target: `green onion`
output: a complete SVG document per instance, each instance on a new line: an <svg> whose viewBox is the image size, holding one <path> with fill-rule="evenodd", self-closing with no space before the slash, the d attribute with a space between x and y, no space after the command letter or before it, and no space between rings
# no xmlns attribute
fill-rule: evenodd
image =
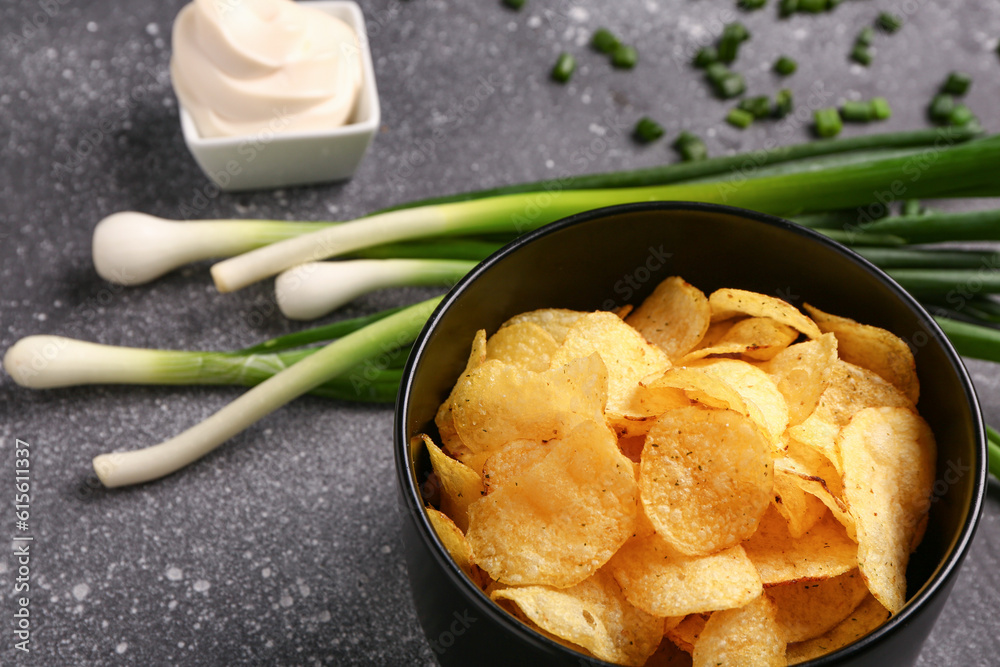
<svg viewBox="0 0 1000 667"><path fill-rule="evenodd" d="M576 67L576 62L574 57L566 51L559 55L550 75L553 80L561 83L565 83L569 81Z"/></svg>
<svg viewBox="0 0 1000 667"><path fill-rule="evenodd" d="M730 72L718 82L715 88L716 94L723 99L729 99L737 97L746 91L745 81L742 75L734 72Z"/></svg>
<svg viewBox="0 0 1000 667"><path fill-rule="evenodd" d="M714 46L707 46L698 50L693 62L694 66L703 69L714 63L718 62L718 53Z"/></svg>
<svg viewBox="0 0 1000 667"><path fill-rule="evenodd" d="M855 45L866 46L864 47L871 46L874 39L875 33L873 27L864 27L858 34L855 40Z"/></svg>
<svg viewBox="0 0 1000 667"><path fill-rule="evenodd" d="M959 104L954 107L949 115L948 120L949 123L954 126L964 126L973 121L975 117L967 106L963 104Z"/></svg>
<svg viewBox="0 0 1000 667"><path fill-rule="evenodd" d="M874 116L874 112L870 103L862 101L847 101L842 106L840 110L840 115L844 121L865 123L871 121Z"/></svg>
<svg viewBox="0 0 1000 667"><path fill-rule="evenodd" d="M338 339L363 328L403 309L399 307L381 311L371 315L343 320L337 322L274 338L244 349L238 350L233 353L243 355L272 353Z"/></svg>
<svg viewBox="0 0 1000 667"><path fill-rule="evenodd" d="M876 20L876 27L888 34L893 34L899 30L903 24L902 18L886 12L882 12Z"/></svg>
<svg viewBox="0 0 1000 667"><path fill-rule="evenodd" d="M971 77L963 72L953 71L949 75L940 92L957 96L961 96L965 95L971 85L972 81Z"/></svg>
<svg viewBox="0 0 1000 667"><path fill-rule="evenodd" d="M818 136L825 138L830 138L839 134L842 129L842 123L840 115L836 108L827 108L814 111L815 131Z"/></svg>
<svg viewBox="0 0 1000 667"><path fill-rule="evenodd" d="M987 444L988 454L988 467L991 474L1000 480L1000 435L994 430L987 426L988 432Z"/></svg>
<svg viewBox="0 0 1000 667"><path fill-rule="evenodd" d="M797 63L794 59L783 55L778 58L773 67L774 71L780 75L785 76L793 74L797 69Z"/></svg>
<svg viewBox="0 0 1000 667"><path fill-rule="evenodd" d="M869 66L873 59L871 52L870 47L860 44L856 44L852 50L850 56L852 60L864 66Z"/></svg>
<svg viewBox="0 0 1000 667"><path fill-rule="evenodd" d="M609 30L602 27L594 32L591 39L591 47L604 54L611 54L617 49L620 43L617 37Z"/></svg>
<svg viewBox="0 0 1000 667"><path fill-rule="evenodd" d="M611 56L612 65L616 68L623 69L632 69L637 63L637 53L634 47L620 44L616 47Z"/></svg>
<svg viewBox="0 0 1000 667"><path fill-rule="evenodd" d="M672 148L680 154L683 160L687 162L704 160L708 158L707 147L698 136L683 130L676 140L672 143Z"/></svg>
<svg viewBox="0 0 1000 667"><path fill-rule="evenodd" d="M827 10L827 0L799 0L798 5L798 11L810 13L821 13Z"/></svg>
<svg viewBox="0 0 1000 667"><path fill-rule="evenodd" d="M963 356L1000 363L1000 330L964 322L950 318L936 316L935 320L947 336L958 353Z"/></svg>
<svg viewBox="0 0 1000 667"><path fill-rule="evenodd" d="M928 111L930 118L937 123L949 123L952 111L955 109L956 104L953 96L946 94L938 94L933 98Z"/></svg>
<svg viewBox="0 0 1000 667"><path fill-rule="evenodd" d="M957 269L961 268L974 269L992 266L1000 266L1000 254L986 251L974 251L927 249L854 247L853 250L883 269L895 269L899 268L916 269L944 268Z"/></svg>
<svg viewBox="0 0 1000 667"><path fill-rule="evenodd" d="M204 421L173 438L153 447L134 451L103 454L95 458L93 464L98 477L106 487L115 487L151 481L172 473L200 458L252 424L297 397L319 387L337 377L342 377L356 367L360 360L376 358L387 349L414 340L440 299L436 298L415 305L389 316L315 351L293 365L265 380ZM366 377L359 375L351 380L364 384Z"/></svg>
<svg viewBox="0 0 1000 667"><path fill-rule="evenodd" d="M503 4L508 7L516 11L521 9L525 4L526 0L502 0Z"/></svg>
<svg viewBox="0 0 1000 667"><path fill-rule="evenodd" d="M754 97L744 98L738 105L738 109L748 112L756 119L762 119L772 114L771 100L766 96L756 96Z"/></svg>
<svg viewBox="0 0 1000 667"><path fill-rule="evenodd" d="M637 123L633 132L633 137L638 141L642 143L650 143L662 137L664 133L664 129L660 124L648 117L643 117Z"/></svg>
<svg viewBox="0 0 1000 667"><path fill-rule="evenodd" d="M721 62L726 63L731 63L735 61L738 55L739 48L742 43L750 39L750 34L742 23L734 22L725 25L717 46L718 57Z"/></svg>
<svg viewBox="0 0 1000 667"><path fill-rule="evenodd" d="M780 89L776 95L773 113L775 118L780 119L785 117L792 112L794 103L793 99L793 95L790 89Z"/></svg>
<svg viewBox="0 0 1000 667"><path fill-rule="evenodd" d="M767 0L738 0L737 4L739 8L747 11L751 11L763 8L766 4Z"/></svg>
<svg viewBox="0 0 1000 667"><path fill-rule="evenodd" d="M750 126L754 120L754 115L747 111L739 108L735 108L730 110L726 117L726 121L737 128L744 129Z"/></svg>
<svg viewBox="0 0 1000 667"><path fill-rule="evenodd" d="M873 117L877 120L884 120L890 118L892 114L891 108L887 100L883 97L875 97L870 102Z"/></svg>
<svg viewBox="0 0 1000 667"><path fill-rule="evenodd" d="M779 15L784 18L789 17L797 11L799 6L799 0L781 0L779 7Z"/></svg>
<svg viewBox="0 0 1000 667"><path fill-rule="evenodd" d="M986 294L1000 294L1000 273L994 268L982 267L978 269L891 269L886 272L915 296L923 297L931 294L944 295L962 290L973 291Z"/></svg>
<svg viewBox="0 0 1000 667"><path fill-rule="evenodd" d="M953 241L1000 241L1000 209L966 212L936 212L914 216L900 216L883 219L869 226L866 231L893 234L901 237L914 244Z"/></svg>

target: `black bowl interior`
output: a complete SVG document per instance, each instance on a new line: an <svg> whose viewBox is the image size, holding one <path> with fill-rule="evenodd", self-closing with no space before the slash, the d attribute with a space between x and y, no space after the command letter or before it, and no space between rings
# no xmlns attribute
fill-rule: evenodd
<svg viewBox="0 0 1000 667"><path fill-rule="evenodd" d="M985 442L974 391L961 362L931 318L904 291L866 261L817 234L769 216L718 206L676 203L652 203L620 206L575 216L523 237L482 264L451 292L429 322L411 354L397 406L396 451L410 572L418 614L442 663L454 665L471 658L481 665L488 649L505 660L524 658L578 664L579 657L525 629L496 610L460 573L440 547L421 509L420 485L429 467L425 456L411 453L406 444L413 433L434 431L433 416L464 367L473 335L481 327L491 334L510 316L536 308L607 309L641 301L663 278L678 274L707 293L721 287L737 287L777 296L800 306L803 302L889 330L904 338L914 350L922 389L919 409L932 427L938 442L937 482L926 537L912 559L908 574L910 603L902 613L872 636L814 664L834 664L861 657L890 656L890 664L905 664L909 655L915 656L945 598L980 515L985 478ZM462 609L489 620L455 635L453 626L439 621ZM919 638L900 631L907 626L924 628ZM483 643L466 652L464 646L473 634ZM434 641L452 634L449 647Z"/></svg>

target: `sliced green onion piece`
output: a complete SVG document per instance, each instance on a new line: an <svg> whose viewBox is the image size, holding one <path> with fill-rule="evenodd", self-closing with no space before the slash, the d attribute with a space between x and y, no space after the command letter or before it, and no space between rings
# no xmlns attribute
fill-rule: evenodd
<svg viewBox="0 0 1000 667"><path fill-rule="evenodd" d="M729 99L737 97L745 92L746 86L744 78L740 73L730 72L722 78L715 87L717 95L723 99Z"/></svg>
<svg viewBox="0 0 1000 667"><path fill-rule="evenodd" d="M735 108L730 110L726 117L726 121L737 128L744 129L750 126L754 120L754 114L739 108Z"/></svg>
<svg viewBox="0 0 1000 667"><path fill-rule="evenodd" d="M618 38L609 30L602 27L595 31L591 39L591 47L604 54L611 54L620 44Z"/></svg>
<svg viewBox="0 0 1000 667"><path fill-rule="evenodd" d="M755 119L761 119L771 115L772 109L770 99L766 96L756 96L742 99L737 108L752 114Z"/></svg>
<svg viewBox="0 0 1000 667"><path fill-rule="evenodd" d="M949 75L942 87L942 92L957 96L961 96L965 95L971 85L972 81L971 77L967 74L957 71L952 71Z"/></svg>
<svg viewBox="0 0 1000 667"><path fill-rule="evenodd" d="M706 66L705 71L705 76L714 86L718 86L724 78L728 76L732 73L728 66L720 62L713 62Z"/></svg>
<svg viewBox="0 0 1000 667"><path fill-rule="evenodd" d="M957 104L949 115L948 120L949 123L954 126L964 126L973 121L975 117L969 108L963 104Z"/></svg>
<svg viewBox="0 0 1000 667"><path fill-rule="evenodd" d="M794 101L791 89L780 89L776 95L773 113L774 117L778 119L784 118L793 111Z"/></svg>
<svg viewBox="0 0 1000 667"><path fill-rule="evenodd" d="M874 40L875 32L873 28L869 26L862 29L858 34L855 40L855 45L870 46Z"/></svg>
<svg viewBox="0 0 1000 667"><path fill-rule="evenodd" d="M793 59L787 56L782 55L775 63L773 67L774 71L780 75L785 76L791 75L793 73L797 70L797 62Z"/></svg>
<svg viewBox="0 0 1000 667"><path fill-rule="evenodd" d="M799 0L781 0L779 7L779 15L784 18L789 17L797 11L799 6Z"/></svg>
<svg viewBox="0 0 1000 667"><path fill-rule="evenodd" d="M951 115L956 106L955 101L953 96L946 94L938 94L932 100L928 112L932 120L938 123L949 123Z"/></svg>
<svg viewBox="0 0 1000 667"><path fill-rule="evenodd" d="M503 4L509 8L516 10L520 10L525 4L527 0L502 0Z"/></svg>
<svg viewBox="0 0 1000 667"><path fill-rule="evenodd" d="M876 21L876 27L888 34L893 34L899 30L903 25L903 19L896 15L891 14L887 12L882 12L878 17Z"/></svg>
<svg viewBox="0 0 1000 667"><path fill-rule="evenodd" d="M738 6L739 8L747 11L751 11L763 8L766 4L768 0L738 0Z"/></svg>
<svg viewBox="0 0 1000 667"><path fill-rule="evenodd" d="M633 137L638 141L642 143L650 143L662 137L664 133L664 129L659 123L648 117L642 117L637 123L633 131Z"/></svg>
<svg viewBox="0 0 1000 667"><path fill-rule="evenodd" d="M822 13L828 9L827 0L799 0L798 5L798 11L810 13Z"/></svg>
<svg viewBox="0 0 1000 667"><path fill-rule="evenodd" d="M825 138L833 137L839 134L842 129L842 123L840 115L836 108L826 108L814 111L815 131L818 136Z"/></svg>
<svg viewBox="0 0 1000 667"><path fill-rule="evenodd" d="M697 136L686 131L682 131L678 138L673 142L672 146L681 156L684 161L698 161L707 159L707 148L703 141Z"/></svg>
<svg viewBox="0 0 1000 667"><path fill-rule="evenodd" d="M726 63L731 63L735 61L738 55L738 51L741 44L749 39L750 35L745 26L739 22L734 22L725 25L717 46L718 56L720 61Z"/></svg>
<svg viewBox="0 0 1000 667"><path fill-rule="evenodd" d="M873 119L874 114L870 103L862 101L847 101L842 106L840 110L840 114L843 120L851 122L868 122Z"/></svg>
<svg viewBox="0 0 1000 667"><path fill-rule="evenodd" d="M693 62L694 66L703 69L714 63L718 62L718 53L715 47L711 46L707 46L698 50Z"/></svg>
<svg viewBox="0 0 1000 667"><path fill-rule="evenodd" d="M566 51L559 55L555 64L551 72L551 78L556 81L562 83L568 82L576 68L576 62L574 57Z"/></svg>
<svg viewBox="0 0 1000 667"><path fill-rule="evenodd" d="M873 118L877 120L884 120L890 118L892 115L892 110L887 100L883 97L875 97L870 102L871 109Z"/></svg>
<svg viewBox="0 0 1000 667"><path fill-rule="evenodd" d="M860 64L866 66L870 65L873 59L870 47L860 44L856 44L852 50L850 55L851 59Z"/></svg>
<svg viewBox="0 0 1000 667"><path fill-rule="evenodd" d="M611 56L612 65L616 68L623 69L632 69L637 63L637 53L634 47L626 45L619 45L613 52Z"/></svg>

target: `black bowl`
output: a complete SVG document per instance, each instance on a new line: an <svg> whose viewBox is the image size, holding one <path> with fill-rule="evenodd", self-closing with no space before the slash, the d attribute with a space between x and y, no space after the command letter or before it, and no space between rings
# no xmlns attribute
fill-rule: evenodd
<svg viewBox="0 0 1000 667"><path fill-rule="evenodd" d="M480 264L447 295L418 338L406 367L395 412L394 445L403 516L403 538L417 615L439 661L445 665L598 664L532 631L495 606L453 563L427 520L420 488L430 466L424 453L411 451L408 443L413 434L434 429L434 414L464 368L473 335L480 328L492 334L506 318L544 306L594 311L642 301L663 278L678 274L707 293L721 287L736 287L773 295L799 305L806 300L822 309L890 330L905 339L914 350L922 391L919 408L936 435L938 446L937 477L926 536L908 566L908 605L895 617L864 639L809 664L816 665L912 665L945 602L969 546L981 514L986 475L986 444L974 390L959 357L929 315L902 289L871 263L817 233L763 214L714 205L654 202L613 207L576 215L523 236Z"/></svg>

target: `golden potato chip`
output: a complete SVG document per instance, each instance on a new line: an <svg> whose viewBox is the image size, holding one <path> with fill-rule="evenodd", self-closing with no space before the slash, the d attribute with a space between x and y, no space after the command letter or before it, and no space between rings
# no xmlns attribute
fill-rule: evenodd
<svg viewBox="0 0 1000 667"><path fill-rule="evenodd" d="M622 436L631 436L644 437L654 423L657 416L669 410L690 406L691 402L682 390L671 387L660 386L656 387L645 386L641 382L636 388L627 414L606 413L607 422Z"/></svg>
<svg viewBox="0 0 1000 667"><path fill-rule="evenodd" d="M765 587L792 582L821 580L840 575L857 567L857 545L848 538L843 528L831 515L827 514L800 538L792 538L783 517L771 507L761 521L756 533L742 544L747 555L757 568Z"/></svg>
<svg viewBox="0 0 1000 667"><path fill-rule="evenodd" d="M775 476L781 471L786 474L805 492L819 499L843 526L849 538L856 543L856 532L854 520L848 511L847 506L843 499L843 486L840 474L829 460L815 449L789 438L787 449L781 457L775 460Z"/></svg>
<svg viewBox="0 0 1000 667"><path fill-rule="evenodd" d="M760 595L763 589L757 570L739 545L705 556L686 556L677 552L659 535L655 534L647 537L631 539L615 554L606 567L612 573L629 603L655 616L682 616L688 614L743 606Z"/></svg>
<svg viewBox="0 0 1000 667"><path fill-rule="evenodd" d="M851 644L865 636L883 624L889 618L890 612L869 593L858 607L836 626L819 637L802 642L789 644L787 648L788 665L796 665L833 652Z"/></svg>
<svg viewBox="0 0 1000 667"><path fill-rule="evenodd" d="M485 458L508 442L523 439L546 441L566 433L582 421L591 420L602 421L606 392L606 372L600 356L594 353L587 357L570 360L565 366L561 364L541 373L529 371L495 360L489 360L462 377L454 393L452 412L456 432L470 454L459 458L475 469L480 469Z"/></svg>
<svg viewBox="0 0 1000 667"><path fill-rule="evenodd" d="M696 346L708 330L711 314L708 301L702 292L677 276L662 281L634 312L625 320L648 340L662 349L670 360L679 359Z"/></svg>
<svg viewBox="0 0 1000 667"><path fill-rule="evenodd" d="M642 335L610 312L595 312L583 315L568 331L565 339L553 356L552 361L553 366L565 364L575 359L599 353L607 368L607 412L614 414L632 414L631 405L640 381L650 375L661 373L670 367L670 361L664 352L644 339Z"/></svg>
<svg viewBox="0 0 1000 667"><path fill-rule="evenodd" d="M456 431L452 412L453 400L458 386L457 382L446 400L441 404L435 418L435 423L438 429L443 448L450 454L454 456L459 456L469 453ZM478 330L473 340L469 357L464 371L458 382L482 364L486 358L486 330Z"/></svg>
<svg viewBox="0 0 1000 667"><path fill-rule="evenodd" d="M842 621L870 594L859 570L855 569L839 576L816 582L801 582L775 586L768 589L768 595L776 605L778 622L788 642L800 642L820 636Z"/></svg>
<svg viewBox="0 0 1000 667"><path fill-rule="evenodd" d="M692 351L716 345L735 324L743 319L742 317L733 317L735 318L714 322L712 322L701 340L692 350Z"/></svg>
<svg viewBox="0 0 1000 667"><path fill-rule="evenodd" d="M663 394L665 390L675 389L683 392L686 398L706 406L716 408L730 409L748 416L748 410L743 398L737 390L724 380L703 368L677 367L667 370L663 375L651 381L647 381L642 384L649 392L640 392L643 396L647 393L654 395ZM682 404L670 407L683 407Z"/></svg>
<svg viewBox="0 0 1000 667"><path fill-rule="evenodd" d="M563 437L548 443L548 455L518 473L515 484L505 483L469 506L469 529L466 533L478 563L494 580L511 585L541 584L561 587L573 586L587 578L611 557L633 532L637 519L637 487L631 462L619 452L614 435L603 423L584 422Z"/></svg>
<svg viewBox="0 0 1000 667"><path fill-rule="evenodd" d="M739 315L748 315L752 317L766 317L791 327L811 338L817 338L822 334L815 323L790 304L778 298L740 289L725 288L714 291L709 297L712 322L729 319Z"/></svg>
<svg viewBox="0 0 1000 667"><path fill-rule="evenodd" d="M488 457L483 466L483 481L487 493L492 493L503 487L507 483L515 483L521 474L542 460L550 451L548 443L543 443L530 440L516 440L502 446Z"/></svg>
<svg viewBox="0 0 1000 667"><path fill-rule="evenodd" d="M823 332L832 332L838 338L840 359L874 372L901 391L915 405L919 397L919 383L914 356L909 346L901 339L885 329L859 323L851 319L826 313L806 303L805 308Z"/></svg>
<svg viewBox="0 0 1000 667"><path fill-rule="evenodd" d="M788 419L788 410L784 398L772 379L764 371L740 359L704 359L694 363L691 367L700 369L728 384L742 397L747 408L746 414L767 433L772 443L780 447L781 437L787 427Z"/></svg>
<svg viewBox="0 0 1000 667"><path fill-rule="evenodd" d="M425 507L426 511L431 524L442 543L452 558L464 573L475 582L477 578L475 574L475 567L471 549L463 533L448 515L431 507Z"/></svg>
<svg viewBox="0 0 1000 667"><path fill-rule="evenodd" d="M648 434L640 465L641 500L645 513L657 531L676 549L687 555L705 555L736 545L753 533L770 501L773 477L771 445L750 419L734 411L688 407L671 411L661 416Z"/></svg>
<svg viewBox="0 0 1000 667"><path fill-rule="evenodd" d="M531 311L514 316L501 325L501 329L524 322L531 322L539 326L551 335L557 344L561 344L565 339L569 330L585 313L568 309L550 308Z"/></svg>
<svg viewBox="0 0 1000 667"><path fill-rule="evenodd" d="M761 367L774 381L778 389L784 397L788 408L790 426L797 425L806 419L815 409L823 392L829 386L831 377L837 358L837 338L827 333L819 338L790 346L783 350Z"/></svg>
<svg viewBox="0 0 1000 667"><path fill-rule="evenodd" d="M467 507L473 502L481 497L485 491L481 477L478 473L461 462L450 457L437 447L429 436L423 434L414 437L421 439L427 448L433 468L441 485L441 510L449 516L464 533L468 526Z"/></svg>
<svg viewBox="0 0 1000 667"><path fill-rule="evenodd" d="M898 407L913 408L912 403L899 390L872 372L839 359L834 366L829 385L822 395L814 412L800 424L788 429L788 436L816 449L830 460L839 472L843 471L840 453L835 440L842 429L860 409L875 407Z"/></svg>
<svg viewBox="0 0 1000 667"><path fill-rule="evenodd" d="M798 332L789 326L774 321L769 318L752 317L736 321L714 345L693 350L683 357L682 363L687 363L710 355L731 354L741 354L756 360L769 360L786 348L799 336Z"/></svg>
<svg viewBox="0 0 1000 667"><path fill-rule="evenodd" d="M527 617L547 632L583 647L597 658L623 665L642 665L656 651L664 632L664 619L645 613L629 604L610 575L599 570L594 575L574 586L559 589L546 586L529 586L498 589L491 594L493 598L513 601Z"/></svg>
<svg viewBox="0 0 1000 667"><path fill-rule="evenodd" d="M626 304L617 308L613 311L616 316L623 320L625 320L634 309L634 306L631 304Z"/></svg>
<svg viewBox="0 0 1000 667"><path fill-rule="evenodd" d="M870 408L858 412L843 430L838 442L843 459L845 499L857 526L859 568L874 596L891 612L898 613L905 603L906 589L905 575L913 537L929 507L935 471L936 449L933 434L924 420L907 408Z"/></svg>
<svg viewBox="0 0 1000 667"><path fill-rule="evenodd" d="M713 612L694 645L692 656L694 667L707 667L752 665L758 667L786 665L786 643L776 619L775 606L766 595L762 595L741 608Z"/></svg>
<svg viewBox="0 0 1000 667"><path fill-rule="evenodd" d="M503 327L488 339L486 346L486 360L494 359L532 371L540 372L550 369L551 358L558 346L551 334L533 322L525 321Z"/></svg>
<svg viewBox="0 0 1000 667"><path fill-rule="evenodd" d="M774 486L774 507L786 521L790 537L797 538L802 536L826 514L827 506L816 496L804 490L798 482L798 476L778 466L779 459L775 459Z"/></svg>
<svg viewBox="0 0 1000 667"><path fill-rule="evenodd" d="M709 614L693 614L684 618L683 621L672 629L667 629L666 636L679 648L688 653L693 652L694 646L698 639L706 624Z"/></svg>

